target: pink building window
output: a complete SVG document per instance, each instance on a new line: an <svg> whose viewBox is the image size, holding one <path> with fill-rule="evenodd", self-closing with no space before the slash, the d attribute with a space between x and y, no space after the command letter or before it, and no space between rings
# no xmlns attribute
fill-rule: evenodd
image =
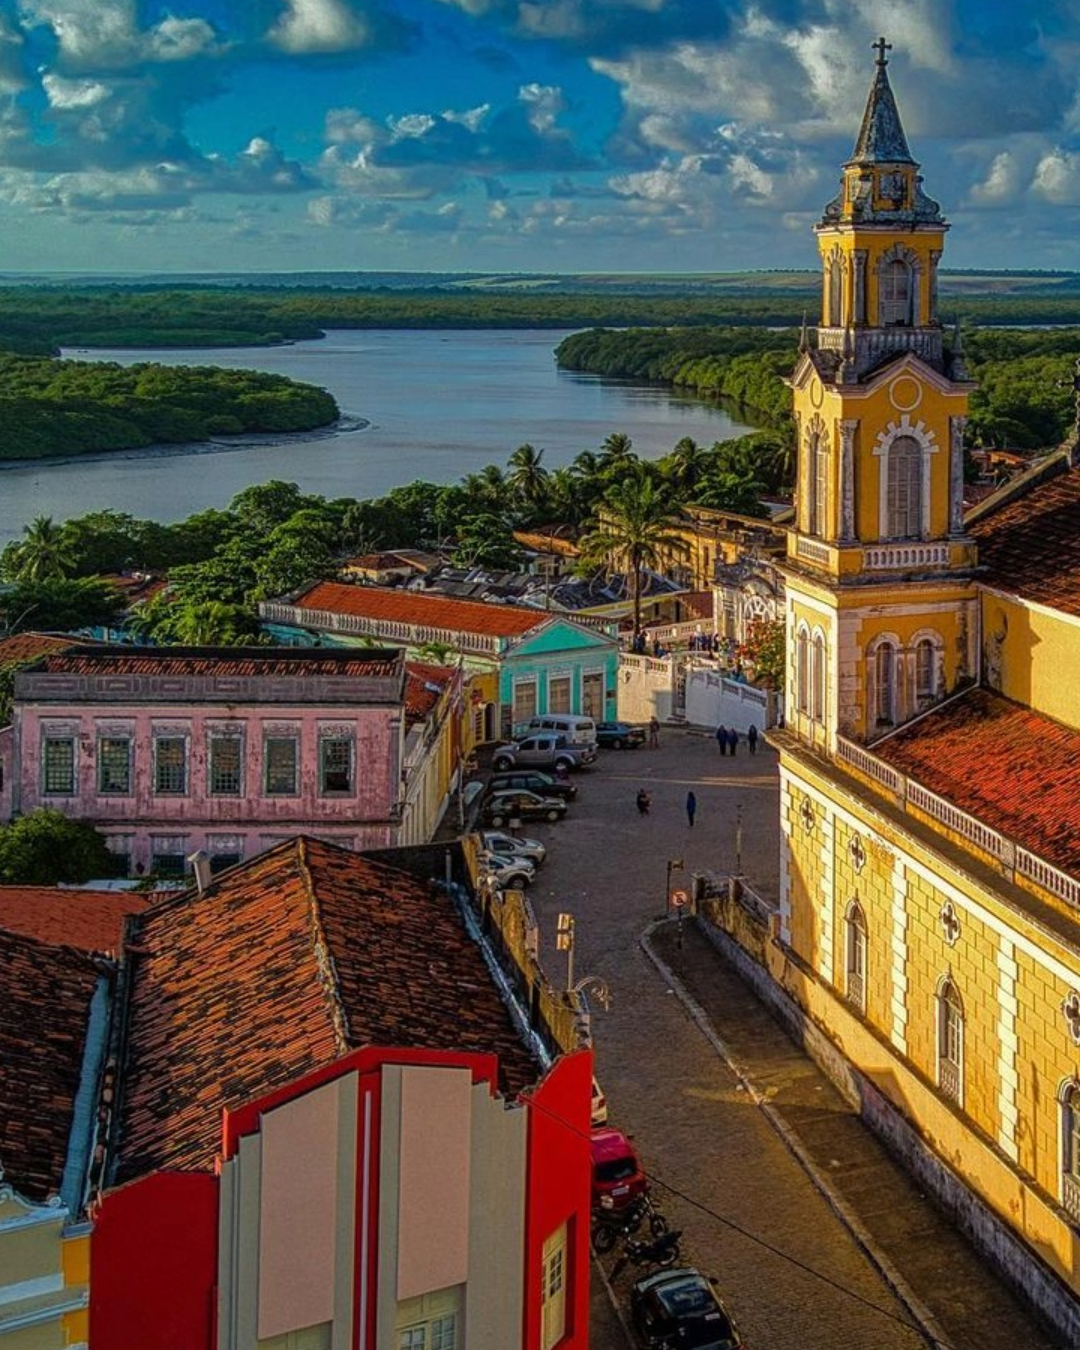
<svg viewBox="0 0 1080 1350"><path fill-rule="evenodd" d="M102 795L129 795L131 788L131 740L127 737L115 737L101 736L98 741L98 792Z"/></svg>
<svg viewBox="0 0 1080 1350"><path fill-rule="evenodd" d="M42 793L46 796L70 796L74 794L75 786L75 741L72 736L54 737L44 737L42 745Z"/></svg>
<svg viewBox="0 0 1080 1350"><path fill-rule="evenodd" d="M354 745L352 737L324 737L320 743L320 785L322 795L353 793L353 753Z"/></svg>
<svg viewBox="0 0 1080 1350"><path fill-rule="evenodd" d="M155 738L154 747L155 792L160 795L184 795L187 790L187 766L186 741L184 737L159 736Z"/></svg>
<svg viewBox="0 0 1080 1350"><path fill-rule="evenodd" d="M239 735L229 734L225 735L211 735L209 743L209 793L216 796L240 796L242 787L242 740Z"/></svg>
<svg viewBox="0 0 1080 1350"><path fill-rule="evenodd" d="M265 791L267 796L297 796L298 740L293 736L267 736L264 742L264 765Z"/></svg>

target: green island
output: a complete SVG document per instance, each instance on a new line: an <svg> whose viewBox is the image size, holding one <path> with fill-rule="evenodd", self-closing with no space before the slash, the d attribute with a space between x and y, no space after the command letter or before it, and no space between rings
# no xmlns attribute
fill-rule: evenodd
<svg viewBox="0 0 1080 1350"><path fill-rule="evenodd" d="M247 433L303 432L333 423L340 416L337 404L327 391L279 376L251 371L232 371L211 366L175 367L146 363L123 367L115 363L58 360L47 356L0 355L0 460L22 460L141 448L157 444L182 444Z"/></svg>

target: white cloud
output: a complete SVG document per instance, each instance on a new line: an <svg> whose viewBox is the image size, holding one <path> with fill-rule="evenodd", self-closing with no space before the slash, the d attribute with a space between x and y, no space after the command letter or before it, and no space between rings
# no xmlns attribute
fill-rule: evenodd
<svg viewBox="0 0 1080 1350"><path fill-rule="evenodd" d="M1032 183L1032 192L1055 205L1080 205L1080 153L1059 148L1055 148L1044 156L1036 166Z"/></svg>
<svg viewBox="0 0 1080 1350"><path fill-rule="evenodd" d="M273 44L292 54L342 52L363 47L370 41L371 31L368 23L343 0L286 0L286 10L267 36Z"/></svg>
<svg viewBox="0 0 1080 1350"><path fill-rule="evenodd" d="M90 80L69 80L50 73L44 73L42 77L42 85L51 108L63 110L75 110L93 107L108 97L110 92L109 87L98 81Z"/></svg>

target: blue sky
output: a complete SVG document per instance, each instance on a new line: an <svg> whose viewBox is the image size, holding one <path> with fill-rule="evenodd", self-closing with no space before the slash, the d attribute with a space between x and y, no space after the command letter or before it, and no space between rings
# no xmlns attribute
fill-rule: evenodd
<svg viewBox="0 0 1080 1350"><path fill-rule="evenodd" d="M834 192L841 163L851 149L874 68L870 43L883 31L893 44L890 72L912 150L953 226L945 262L954 266L1080 268L1080 4L1070 0L497 0L0 0L0 271L443 269L482 271L715 271L815 265L812 225Z"/></svg>

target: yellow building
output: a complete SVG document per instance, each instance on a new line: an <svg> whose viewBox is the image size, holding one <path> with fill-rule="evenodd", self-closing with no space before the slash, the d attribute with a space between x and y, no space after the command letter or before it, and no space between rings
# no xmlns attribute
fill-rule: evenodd
<svg viewBox="0 0 1080 1350"><path fill-rule="evenodd" d="M846 1060L865 1113L1042 1310L1080 1344L1080 682L1080 477L1066 452L1053 456L963 519L961 500L962 441L969 384L957 346L947 351L935 309L936 274L947 224L924 193L901 126L881 44L866 113L841 189L817 229L823 269L823 319L791 378L799 441L798 509L784 564L790 700L787 728L774 739L780 751L782 836L780 915L768 968Z"/></svg>

